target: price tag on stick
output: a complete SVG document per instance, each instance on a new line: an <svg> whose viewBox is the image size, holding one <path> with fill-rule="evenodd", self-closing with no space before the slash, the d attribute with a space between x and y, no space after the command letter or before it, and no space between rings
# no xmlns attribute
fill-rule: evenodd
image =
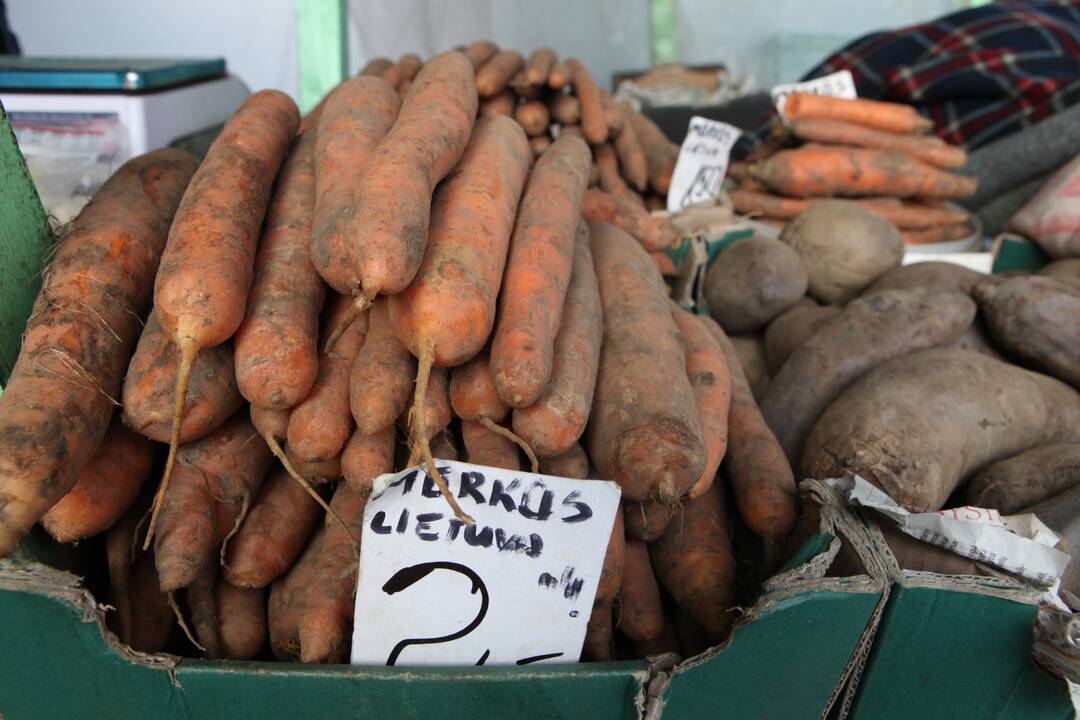
<svg viewBox="0 0 1080 720"><path fill-rule="evenodd" d="M667 209L674 212L688 206L718 198L721 191L721 185L727 170L731 150L741 133L739 129L729 124L693 115L676 162L667 198Z"/></svg>
<svg viewBox="0 0 1080 720"><path fill-rule="evenodd" d="M436 464L457 499L476 522L469 528L457 519L421 467L380 477L365 511L351 659L355 665L523 665L537 663L570 663L578 661L621 492L613 481L576 480L439 460Z"/></svg>

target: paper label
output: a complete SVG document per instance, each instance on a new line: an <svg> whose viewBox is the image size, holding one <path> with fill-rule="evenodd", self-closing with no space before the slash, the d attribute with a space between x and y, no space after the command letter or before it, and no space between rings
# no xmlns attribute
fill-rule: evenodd
<svg viewBox="0 0 1080 720"><path fill-rule="evenodd" d="M425 471L418 468L380 477L365 511L351 660L355 665L516 665L578 661L621 492L614 482L594 480L583 481L439 460L437 466L463 509L476 523L470 528L456 518Z"/></svg>
<svg viewBox="0 0 1080 720"><path fill-rule="evenodd" d="M804 82L778 85L771 90L771 96L778 113L783 117L784 106L789 95L795 92L828 96L847 99L857 99L857 93L853 77L849 70L842 70L834 73Z"/></svg>
<svg viewBox="0 0 1080 720"><path fill-rule="evenodd" d="M1060 542L1056 534L1033 515L1001 516L997 510L972 507L963 507L928 513L913 513L898 505L888 495L859 476L826 480L828 484L842 494L850 504L874 509L892 519L903 532L919 540L933 544L973 560L998 567L1045 588L1053 587L1060 581L1070 556L1054 547Z"/></svg>
<svg viewBox="0 0 1080 720"><path fill-rule="evenodd" d="M731 149L741 134L741 130L729 124L694 115L690 121L687 134L682 144L674 170L667 198L667 209L672 212L698 203L716 200L720 195L722 182L726 173Z"/></svg>

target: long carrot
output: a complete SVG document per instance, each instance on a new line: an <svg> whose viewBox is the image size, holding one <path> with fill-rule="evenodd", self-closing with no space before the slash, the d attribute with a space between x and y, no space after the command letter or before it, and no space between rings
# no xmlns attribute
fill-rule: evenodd
<svg viewBox="0 0 1080 720"><path fill-rule="evenodd" d="M238 528L271 463L271 453L250 423L245 412L240 411L227 423L206 437L181 446L176 471L176 482L171 484L162 505L161 528L155 540L155 559L163 590L172 591L189 585L205 562L211 561L213 552Z"/></svg>
<svg viewBox="0 0 1080 720"><path fill-rule="evenodd" d="M264 587L288 570L303 548L320 515L319 507L291 477L283 467L278 466L269 473L239 530L229 543L224 564L224 577L236 587Z"/></svg>
<svg viewBox="0 0 1080 720"><path fill-rule="evenodd" d="M625 552L625 539L622 511L620 507L616 512L592 609L588 623L582 654L583 658L595 661L614 661L613 612L613 604L620 587L623 571Z"/></svg>
<svg viewBox="0 0 1080 720"><path fill-rule="evenodd" d="M706 445L706 466L701 476L688 493L689 498L695 498L705 493L713 483L727 448L728 418L732 392L731 375L721 348L706 326L696 317L688 313L672 302L673 315L686 344L686 371L694 393L698 416L701 423Z"/></svg>
<svg viewBox="0 0 1080 720"><path fill-rule="evenodd" d="M591 222L603 222L613 224L632 236L649 252L659 251L674 245L677 238L677 232L672 224L666 219L653 217L630 198L628 192L617 195L590 188L583 195L581 210L585 219Z"/></svg>
<svg viewBox="0 0 1080 720"><path fill-rule="evenodd" d="M191 618L190 625L185 619L180 608L175 599L170 593L170 602L176 615L177 620L188 639L209 658L221 658L221 650L217 606L214 593L218 575L218 564L209 558L200 567L196 575L186 587L185 596Z"/></svg>
<svg viewBox="0 0 1080 720"><path fill-rule="evenodd" d="M102 532L123 516L135 501L143 484L149 475L155 451L153 443L127 429L115 418L96 453L81 471L73 488L45 514L41 521L46 530L59 542L74 542Z"/></svg>
<svg viewBox="0 0 1080 720"><path fill-rule="evenodd" d="M394 471L395 441L395 429L391 427L374 434L366 435L357 430L352 436L347 444L342 456L342 471L345 481L354 492L364 495L370 495L374 479L380 475Z"/></svg>
<svg viewBox="0 0 1080 720"><path fill-rule="evenodd" d="M634 126L630 120L633 110L623 101L616 106L623 122L619 131L614 140L614 145L622 171L627 181L640 192L644 192L648 183L648 163Z"/></svg>
<svg viewBox="0 0 1080 720"><path fill-rule="evenodd" d="M561 136L537 162L522 197L511 241L499 304L499 318L491 348L491 363L496 387L503 400L512 408L533 404L549 381L553 359L553 349L572 269L575 234L580 216L581 199L585 189L590 157L587 145L577 138Z"/></svg>
<svg viewBox="0 0 1080 720"><path fill-rule="evenodd" d="M350 376L350 407L358 429L363 434L374 434L393 426L407 406L417 372L417 361L398 339L390 320L388 308L389 299L377 300L371 311L367 337L353 365Z"/></svg>
<svg viewBox="0 0 1080 720"><path fill-rule="evenodd" d="M292 407L306 397L318 374L318 323L325 296L324 285L309 256L315 200L314 151L317 131L310 129L297 137L277 180L274 197L270 204L256 257L252 287L248 298L245 318L234 336L236 382L242 395L252 404L274 409Z"/></svg>
<svg viewBox="0 0 1080 720"><path fill-rule="evenodd" d="M728 420L728 449L723 462L725 473L731 484L740 513L747 526L765 542L767 564L775 564L781 544L794 525L797 513L797 496L793 472L781 446L761 415L733 346L718 324L709 317L701 317L702 321L720 345L731 375L732 391Z"/></svg>
<svg viewBox="0 0 1080 720"><path fill-rule="evenodd" d="M619 483L626 498L643 501L652 497L669 505L677 501L699 478L706 464L705 446L692 392L685 370L686 363L682 340L668 305L667 290L657 268L639 244L615 226L604 223L590 223L592 250L600 291L604 326L597 386L587 435L589 455L605 477Z"/></svg>
<svg viewBox="0 0 1080 720"><path fill-rule="evenodd" d="M625 543L625 554L622 575L618 593L620 607L618 629L635 642L647 642L656 638L662 633L664 620L659 587L650 562L648 546L639 540L627 539Z"/></svg>
<svg viewBox="0 0 1080 720"><path fill-rule="evenodd" d="M389 299L390 320L400 340L418 360L411 442L457 515L463 515L434 465L430 453L425 405L422 401L432 366L447 367L459 365L481 350L491 332L510 236L531 159L526 137L519 126L509 119L497 117L480 119L453 176L441 186L433 202L427 253L413 282L405 291Z"/></svg>
<svg viewBox="0 0 1080 720"><path fill-rule="evenodd" d="M146 510L145 506L134 506L118 521L107 530L104 543L109 577L109 602L116 610L107 617L111 628L124 644L142 652L155 653L162 649L174 624L175 617L167 595L160 588L152 552L141 552L137 547L137 527Z"/></svg>
<svg viewBox="0 0 1080 720"><path fill-rule="evenodd" d="M648 168L649 182L655 191L663 195L667 194L679 152L679 147L670 141L652 121L639 112L632 112L628 117L645 154Z"/></svg>
<svg viewBox="0 0 1080 720"><path fill-rule="evenodd" d="M520 52L513 50L500 50L476 71L476 89L481 97L492 97L505 88L510 81L524 66L524 59Z"/></svg>
<svg viewBox="0 0 1080 720"><path fill-rule="evenodd" d="M130 428L144 436L160 442L168 442L173 435L175 387L178 375L178 361L172 339L162 326L155 309L149 316L130 362L121 395L123 422ZM178 436L180 443L188 442L204 436L219 426L235 413L244 402L235 378L233 343L228 341L201 352L191 366L183 420Z"/></svg>
<svg viewBox="0 0 1080 720"><path fill-rule="evenodd" d="M575 442L568 450L559 455L540 457L539 469L543 474L582 480L587 479L590 473L589 458L579 443Z"/></svg>
<svg viewBox="0 0 1080 720"><path fill-rule="evenodd" d="M540 98L544 92L546 85L533 85L528 82L524 68L516 73L509 83L510 88L515 96L527 100L536 100Z"/></svg>
<svg viewBox="0 0 1080 720"><path fill-rule="evenodd" d="M796 149L782 150L750 168L752 176L781 194L799 197L886 195L901 197L957 198L973 195L978 181L974 178L951 174L898 152L889 150L812 145L807 145Z"/></svg>
<svg viewBox="0 0 1080 720"><path fill-rule="evenodd" d="M911 229L925 229L940 225L964 222L968 215L962 211L930 207L917 203L905 203L896 198L860 198L853 201L889 221L902 230ZM809 199L789 198L758 191L748 191L740 189L729 193L734 209L741 214L759 214L773 218L793 219L821 199Z"/></svg>
<svg viewBox="0 0 1080 720"><path fill-rule="evenodd" d="M214 598L217 612L221 657L231 660L250 660L256 657L265 645L268 638L266 618L265 590L261 588L237 588L224 579L219 579L215 587Z"/></svg>
<svg viewBox="0 0 1080 720"><path fill-rule="evenodd" d="M27 326L18 358L0 401L0 558L11 554L22 536L72 487L103 439L120 392L122 380L150 297L154 273L174 211L196 165L195 159L183 151L161 150L128 161L109 178L59 242Z"/></svg>
<svg viewBox="0 0 1080 720"><path fill-rule="evenodd" d="M570 73L570 80L575 94L581 103L582 127L586 140L591 144L603 143L607 139L609 130L600 89L582 63L576 57L566 60L566 65Z"/></svg>
<svg viewBox="0 0 1080 720"><path fill-rule="evenodd" d="M710 490L698 498L683 503L660 538L649 545L650 556L657 579L689 616L704 627L709 641L715 644L725 639L734 617L729 611L733 601L735 581L735 561L731 546L729 525L721 486L715 483Z"/></svg>
<svg viewBox="0 0 1080 720"><path fill-rule="evenodd" d="M892 149L919 160L941 168L955 169L965 166L968 156L962 147L947 144L936 136L922 136L900 135L845 121L824 117L808 117L789 122L792 133L798 138L810 142L871 148Z"/></svg>
<svg viewBox="0 0 1080 720"><path fill-rule="evenodd" d="M541 47L534 50L530 55L527 61L525 69L525 74L527 82L531 85L546 85L551 70L557 62L557 56L554 50L545 47Z"/></svg>
<svg viewBox="0 0 1080 720"><path fill-rule="evenodd" d="M628 191L628 187L619 172L618 158L614 148L610 143L604 143L593 147L594 160L599 170L600 176L600 186L603 191L618 196Z"/></svg>
<svg viewBox="0 0 1080 720"><path fill-rule="evenodd" d="M271 651L278 660L296 662L300 657L299 625L305 609L311 579L320 555L322 543L326 533L326 527L319 527L297 560L285 575L278 577L272 584L267 605L267 620L269 631Z"/></svg>
<svg viewBox="0 0 1080 720"><path fill-rule="evenodd" d="M608 126L608 140L611 140L621 133L624 122L623 116L617 103L611 94L606 91L601 91L601 99L604 111L604 115Z"/></svg>
<svg viewBox="0 0 1080 720"><path fill-rule="evenodd" d="M335 481L343 477L341 462L343 451L328 458L310 461L298 455L286 445L285 452L292 472L294 472L310 484L323 484ZM309 493L314 499L321 500L321 496L317 492Z"/></svg>
<svg viewBox="0 0 1080 720"><path fill-rule="evenodd" d="M347 242L345 250L352 273L351 292L357 301L353 314L344 318L330 336L329 346L350 322L369 307L377 295L399 293L411 283L423 259L428 233L432 195L436 186L457 163L469 140L477 111L478 97L471 63L460 53L451 51L434 57L420 70L393 127L376 147L357 180L351 215L345 224Z"/></svg>
<svg viewBox="0 0 1080 720"><path fill-rule="evenodd" d="M169 454L143 546L150 545L176 459L192 365L200 350L221 344L233 336L242 321L253 276L256 245L262 220L269 202L272 184L300 122L296 106L288 96L276 91L261 91L249 97L227 122L195 174L177 210L155 282L154 299L160 322L175 342L179 355L173 428Z"/></svg>
<svg viewBox="0 0 1080 720"><path fill-rule="evenodd" d="M550 381L536 402L526 407L514 409L513 429L539 456L558 455L570 449L584 432L592 405L601 348L600 343L603 330L599 291L589 243L588 225L581 221L576 235L572 273L562 313L562 322L555 340Z"/></svg>
<svg viewBox="0 0 1080 720"><path fill-rule="evenodd" d="M891 133L918 133L927 131L933 128L933 123L928 119L923 117L912 107L904 105L863 99L847 99L804 93L793 93L787 98L784 108L784 118L790 121L808 118L824 118L852 123Z"/></svg>
<svg viewBox="0 0 1080 720"><path fill-rule="evenodd" d="M481 40L472 43L461 51L470 61L475 69L478 69L492 58L498 50L498 46L493 42L485 40Z"/></svg>
<svg viewBox="0 0 1080 720"><path fill-rule="evenodd" d="M345 81L331 92L319 120L314 149L315 201L310 238L310 259L317 271L328 284L340 293L349 294L356 278L351 259L347 251L348 233L346 226L351 216L361 174L376 146L393 126L401 106L398 96L389 85L377 77L361 76Z"/></svg>

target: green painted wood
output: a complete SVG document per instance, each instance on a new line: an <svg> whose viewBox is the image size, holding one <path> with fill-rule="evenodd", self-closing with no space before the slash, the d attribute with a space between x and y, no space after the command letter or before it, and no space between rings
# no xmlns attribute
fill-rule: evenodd
<svg viewBox="0 0 1080 720"><path fill-rule="evenodd" d="M1000 238L1000 243L996 249L992 269L992 273L1001 273L1013 270L1021 270L1032 273L1036 272L1051 261L1050 257L1036 244L1018 236L1012 235L1005 235Z"/></svg>
<svg viewBox="0 0 1080 720"><path fill-rule="evenodd" d="M852 717L859 720L902 718L948 718L1012 720L1064 720L1074 715L1064 682L1037 668L1031 657L1032 627L1037 607L1004 599L951 590L894 586L855 702Z"/></svg>
<svg viewBox="0 0 1080 720"><path fill-rule="evenodd" d="M647 673L644 662L533 667L387 669L271 663L182 660L175 670L175 683L166 669L135 664L122 657L105 643L99 626L65 601L41 594L0 589L0 716L6 720L79 717L118 720L153 717L157 720L189 718L334 718L424 718L581 718L586 712L589 720L628 720L637 717L635 699Z"/></svg>
<svg viewBox="0 0 1080 720"><path fill-rule="evenodd" d="M650 0L651 37L653 64L679 63L678 30L678 19L677 0Z"/></svg>
<svg viewBox="0 0 1080 720"><path fill-rule="evenodd" d="M307 113L332 89L348 76L347 15L347 0L297 0L295 4L299 82L299 107L303 113Z"/></svg>
<svg viewBox="0 0 1080 720"><path fill-rule="evenodd" d="M22 334L41 285L41 270L54 244L44 211L2 105L0 105L0 297L4 298L0 305L0 385L6 385L20 348Z"/></svg>
<svg viewBox="0 0 1080 720"><path fill-rule="evenodd" d="M707 662L675 673L664 697L663 718L783 718L787 720L816 719L821 715L879 601L880 594L815 591L788 598L749 624L737 627L728 647Z"/></svg>

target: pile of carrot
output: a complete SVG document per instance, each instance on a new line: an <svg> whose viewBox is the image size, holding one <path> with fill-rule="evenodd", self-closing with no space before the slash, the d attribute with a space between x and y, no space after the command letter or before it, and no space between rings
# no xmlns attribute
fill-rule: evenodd
<svg viewBox="0 0 1080 720"><path fill-rule="evenodd" d="M185 652L232 659L271 658L318 663L347 661L365 506L377 476L420 464L428 470L458 518L471 522L439 477L434 458L619 483L625 499L612 533L584 650L585 659L605 660L670 650L687 653L727 637L739 599L731 527L746 526L767 565L795 522L795 485L785 456L758 413L739 362L719 325L675 307L649 251L662 246L658 226L636 221L637 237L628 234L622 209L650 186L659 198L670 178L671 147L660 152L642 117L610 102L579 63L540 49L528 58L479 42L422 63L414 56L377 64L340 85L303 119L290 99L274 90L254 94L233 115L201 163L180 151L155 151L122 165L61 239L11 380L0 400L0 554L8 555L37 521L61 543L105 533L115 631L140 650ZM598 165L603 191L590 188Z"/></svg>
<svg viewBox="0 0 1080 720"><path fill-rule="evenodd" d="M730 175L737 186L730 195L735 211L781 229L813 203L825 198L839 197L850 198L894 224L908 244L936 243L963 238L972 232L966 213L946 206L946 200L974 195L975 180L952 172L966 164L965 150L926 133L932 128L931 122L906 105L861 99L843 99L796 92L786 100L783 123L777 123L771 136L747 162L733 165Z"/></svg>

